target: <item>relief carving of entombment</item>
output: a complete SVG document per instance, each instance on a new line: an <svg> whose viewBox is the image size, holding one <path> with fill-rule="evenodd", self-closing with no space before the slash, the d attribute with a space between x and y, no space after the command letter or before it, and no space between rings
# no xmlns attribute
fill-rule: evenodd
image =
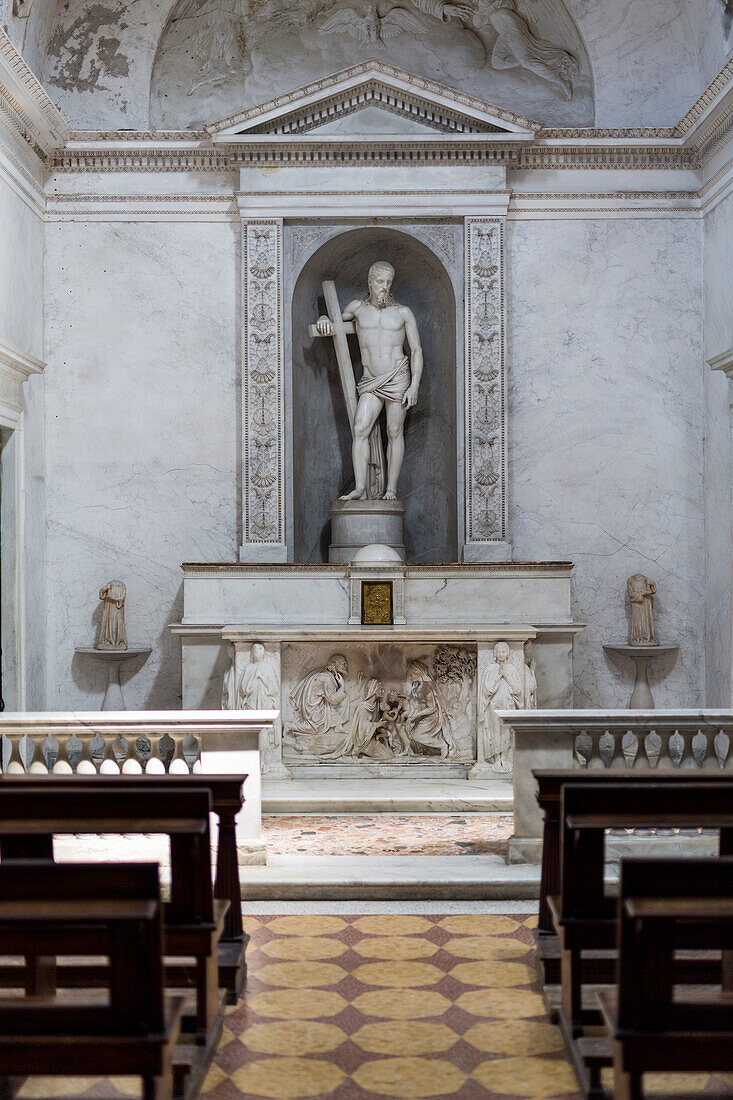
<svg viewBox="0 0 733 1100"><path fill-rule="evenodd" d="M355 659L336 653L300 677L288 696L294 719L286 724L286 747L291 757L306 756L326 761L353 761L400 762L423 759L472 760L475 717L474 689L476 666L475 650L457 646L437 646L429 656L411 657L396 651L385 656L381 646L376 662L363 653L358 659L361 666L354 677Z"/></svg>

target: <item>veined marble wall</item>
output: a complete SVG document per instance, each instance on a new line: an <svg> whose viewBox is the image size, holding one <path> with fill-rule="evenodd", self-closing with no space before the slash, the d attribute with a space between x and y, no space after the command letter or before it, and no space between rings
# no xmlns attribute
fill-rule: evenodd
<svg viewBox="0 0 733 1100"><path fill-rule="evenodd" d="M661 639L681 645L678 661L653 688L657 705L697 706L703 701L703 640L705 624L705 572L703 470L704 420L700 225L691 219L508 222L506 272L510 447L510 537L516 558L568 558L575 562L573 618L589 624L575 641L575 706L627 706L630 690L630 669L612 664L602 651L603 643L626 640L625 580L639 570L657 580L656 620Z"/></svg>
<svg viewBox="0 0 733 1100"><path fill-rule="evenodd" d="M722 371L707 371L705 391L705 480L706 502L705 531L706 553L706 658L707 706L729 707L731 699L731 454L730 384ZM708 360L733 348L733 205L733 193L707 213L704 222L704 268L705 354Z"/></svg>
<svg viewBox="0 0 733 1100"><path fill-rule="evenodd" d="M93 708L101 702L104 687L99 666L73 656L75 646L93 644L99 616L98 588L113 576L126 582L128 642L151 645L154 653L126 690L129 707L175 708L180 705L180 645L166 627L182 617L182 561L236 560L237 552L238 375L239 363L236 264L239 228L233 223L140 222L62 222L49 226L47 237L46 290L48 364L46 409L48 538L48 708Z"/></svg>
<svg viewBox="0 0 733 1100"><path fill-rule="evenodd" d="M44 231L39 199L34 202L32 185L15 171L11 161L6 161L6 150L30 169L30 155L18 142L0 128L0 340L12 345L25 355L43 360L44 348L43 287ZM24 440L17 438L16 462L22 449L25 462L25 535L23 546L26 588L25 605L26 633L26 705L30 708L43 706L45 694L45 610L44 385L43 376L32 376L22 387ZM15 586L7 564L8 547L3 550L7 565L2 572L2 584L5 594ZM9 708L19 702L5 684L6 704ZM4 482L1 492L12 497L16 486ZM16 514L18 501L6 501ZM8 659L7 637L4 656ZM14 513L13 525L19 518Z"/></svg>
<svg viewBox="0 0 733 1100"><path fill-rule="evenodd" d="M698 705L704 693L705 567L703 477L702 239L699 221L649 219L509 221L506 244L510 527L515 559L569 558L575 561L573 617L590 624L576 642L576 705L626 705L631 671L608 663L600 647L626 635L625 578L639 569L658 580L657 618L661 635L682 645L679 661L654 691L659 703ZM92 668L71 663L73 646L94 640L97 586L117 574L128 583L128 635L154 646L154 654L129 688L130 706L175 707L179 697L180 657L166 625L180 618L180 561L236 561L238 528L237 247L235 224L57 222L49 226L47 264L47 412L50 616L48 653L49 707L95 706L103 689Z"/></svg>

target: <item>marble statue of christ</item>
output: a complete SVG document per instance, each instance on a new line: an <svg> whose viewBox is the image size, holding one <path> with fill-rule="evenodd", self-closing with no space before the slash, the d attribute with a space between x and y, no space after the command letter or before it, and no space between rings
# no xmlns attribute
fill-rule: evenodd
<svg viewBox="0 0 733 1100"><path fill-rule="evenodd" d="M387 483L383 499L396 500L398 480L404 457L404 423L407 410L416 404L423 367L423 355L414 314L408 307L400 305L393 299L390 292L395 273L391 264L380 260L371 266L368 275L368 296L350 302L341 314L344 321L353 321L359 344L363 369L363 375L357 387L359 396L353 431L352 456L356 488L341 498L345 500L366 500L368 496L369 452L369 436L382 410L386 407L387 439ZM322 316L316 326L321 337L332 335L334 330L329 317ZM409 357L403 352L406 340L410 351Z"/></svg>

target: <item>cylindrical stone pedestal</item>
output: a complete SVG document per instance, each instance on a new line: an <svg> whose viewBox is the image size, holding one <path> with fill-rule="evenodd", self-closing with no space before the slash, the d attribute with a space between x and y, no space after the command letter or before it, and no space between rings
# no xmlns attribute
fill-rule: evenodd
<svg viewBox="0 0 733 1100"><path fill-rule="evenodd" d="M375 500L334 501L330 507L332 525L329 563L348 563L356 551L367 545L378 544L391 546L404 561L405 552L403 532L404 505L399 501Z"/></svg>

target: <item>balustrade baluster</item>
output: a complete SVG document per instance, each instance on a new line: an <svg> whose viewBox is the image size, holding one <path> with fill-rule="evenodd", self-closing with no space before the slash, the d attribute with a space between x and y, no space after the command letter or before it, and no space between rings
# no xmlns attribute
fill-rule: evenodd
<svg viewBox="0 0 733 1100"><path fill-rule="evenodd" d="M68 761L73 773L76 773L80 761L82 756L83 746L81 740L74 731L66 742L66 753Z"/></svg>
<svg viewBox="0 0 733 1100"><path fill-rule="evenodd" d="M644 740L644 750L651 769L655 769L659 763L662 747L662 738L655 730L651 730Z"/></svg>
<svg viewBox="0 0 733 1100"><path fill-rule="evenodd" d="M638 737L629 729L624 735L621 742L622 751L626 766L629 769L633 768L638 753L639 745Z"/></svg>
<svg viewBox="0 0 733 1100"><path fill-rule="evenodd" d="M59 751L59 740L49 731L42 745L42 753L48 772L51 773L58 759Z"/></svg>
<svg viewBox="0 0 733 1100"><path fill-rule="evenodd" d="M182 746L183 756L190 772L193 772L194 763L199 759L200 749L200 742L190 730L184 738Z"/></svg>
<svg viewBox="0 0 733 1100"><path fill-rule="evenodd" d="M598 746L601 759L605 767L609 769L615 755L616 747L616 740L612 733L607 729L600 738Z"/></svg>
<svg viewBox="0 0 733 1100"><path fill-rule="evenodd" d="M124 764L128 758L129 750L129 742L120 732L112 744L112 753L121 773Z"/></svg>
<svg viewBox="0 0 733 1100"><path fill-rule="evenodd" d="M11 740L5 733L0 734L0 771L6 772L12 756L13 748Z"/></svg>
<svg viewBox="0 0 733 1100"><path fill-rule="evenodd" d="M167 731L160 737L158 744L158 753L167 774L170 770L170 766L174 756L176 746L174 740Z"/></svg>
<svg viewBox="0 0 733 1100"><path fill-rule="evenodd" d="M684 739L678 730L675 730L669 739L668 748L672 763L675 768L679 767L683 757L685 748Z"/></svg>
<svg viewBox="0 0 733 1100"><path fill-rule="evenodd" d="M135 742L135 753L144 773L147 767L152 751L151 741L143 731Z"/></svg>
<svg viewBox="0 0 733 1100"><path fill-rule="evenodd" d="M721 729L714 739L714 747L719 766L722 770L724 767L729 754L730 746L730 737Z"/></svg>
<svg viewBox="0 0 733 1100"><path fill-rule="evenodd" d="M21 738L19 744L19 754L25 771L29 772L35 753L35 745L33 741L26 732Z"/></svg>
<svg viewBox="0 0 733 1100"><path fill-rule="evenodd" d="M693 758L698 767L702 767L705 758L708 750L708 743L707 736L699 729L692 739L691 745Z"/></svg>
<svg viewBox="0 0 733 1100"><path fill-rule="evenodd" d="M593 751L593 741L590 735L585 731L583 731L576 737L574 745L576 757L579 763L582 768L587 768Z"/></svg>

